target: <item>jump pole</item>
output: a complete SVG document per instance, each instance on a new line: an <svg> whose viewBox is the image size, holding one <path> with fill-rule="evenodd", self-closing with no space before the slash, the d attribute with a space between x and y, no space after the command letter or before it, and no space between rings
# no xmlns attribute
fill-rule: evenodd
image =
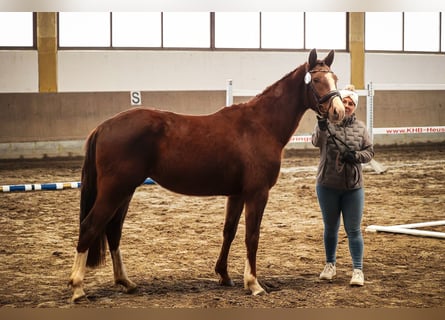
<svg viewBox="0 0 445 320"><path fill-rule="evenodd" d="M419 236L432 237L445 239L445 232L441 232L424 230L418 230L414 228L437 226L441 226L445 225L445 220L440 220L438 221L432 221L428 222L407 224L390 226L385 226L371 225L366 228L365 231L372 232L384 232L405 234Z"/></svg>
<svg viewBox="0 0 445 320"><path fill-rule="evenodd" d="M81 187L81 182L62 182L64 183L59 182L59 183L32 184L6 185L2 185L0 190L3 192L13 192L30 191L53 190L76 189ZM151 185L156 183L150 178L148 178L142 183L146 185Z"/></svg>

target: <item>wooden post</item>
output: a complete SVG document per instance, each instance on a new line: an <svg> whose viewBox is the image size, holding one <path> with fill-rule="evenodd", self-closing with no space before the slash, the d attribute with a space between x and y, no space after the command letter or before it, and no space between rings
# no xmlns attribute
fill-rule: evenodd
<svg viewBox="0 0 445 320"><path fill-rule="evenodd" d="M57 81L57 12L37 12L37 44L38 54L39 92L58 92Z"/></svg>
<svg viewBox="0 0 445 320"><path fill-rule="evenodd" d="M365 79L364 75L365 71L365 54L364 45L365 33L364 26L365 22L364 20L365 16L365 12L350 12L349 15L349 45L351 57L351 76L350 83L354 85L356 89L365 89Z"/></svg>

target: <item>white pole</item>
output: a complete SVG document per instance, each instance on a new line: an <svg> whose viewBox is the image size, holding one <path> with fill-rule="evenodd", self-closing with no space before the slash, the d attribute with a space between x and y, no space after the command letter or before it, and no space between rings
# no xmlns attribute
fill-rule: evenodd
<svg viewBox="0 0 445 320"><path fill-rule="evenodd" d="M372 82L369 82L367 86L367 111L367 117L366 122L371 140L372 143L373 141L373 114L373 102L374 92Z"/></svg>
<svg viewBox="0 0 445 320"><path fill-rule="evenodd" d="M381 231L381 232L398 233L411 235L422 236L440 238L444 238L445 240L445 233L443 232L430 231L413 229L396 227L394 226L379 226L371 225L366 228L366 231L374 232Z"/></svg>
<svg viewBox="0 0 445 320"><path fill-rule="evenodd" d="M392 227L405 228L418 228L436 226L440 226L445 225L445 220L437 220L439 221L435 221L416 223L399 225L395 225Z"/></svg>
<svg viewBox="0 0 445 320"><path fill-rule="evenodd" d="M228 79L227 81L226 98L226 106L231 106L233 103L233 84L232 79Z"/></svg>
<svg viewBox="0 0 445 320"><path fill-rule="evenodd" d="M367 95L366 104L366 123L371 142L373 142L373 129L374 125L373 122L374 116L373 118L374 113L373 109L374 105L373 100L374 95L374 91L372 82L369 82L367 86L367 90L362 90L367 92L366 93L366 97ZM371 159L370 164L374 171L380 174L386 171L386 168L384 167L378 162L374 159Z"/></svg>

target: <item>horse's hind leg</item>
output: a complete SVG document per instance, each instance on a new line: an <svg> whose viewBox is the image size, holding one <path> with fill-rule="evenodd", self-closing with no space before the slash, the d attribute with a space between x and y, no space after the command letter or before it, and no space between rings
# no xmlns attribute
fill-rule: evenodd
<svg viewBox="0 0 445 320"><path fill-rule="evenodd" d="M118 211L118 209L122 204L125 198L118 197L110 195L105 197L106 192L99 196L98 196L92 208L87 216L81 223L79 233L79 238L76 251L77 250L69 282L73 290L73 295L71 301L74 302L86 296L83 287L83 283L87 265L94 267L100 265L104 247L100 246L93 250L89 247L100 237L104 237L108 223L113 220L114 216ZM88 258L90 254L94 257L97 262L93 264L88 264Z"/></svg>
<svg viewBox="0 0 445 320"><path fill-rule="evenodd" d="M122 257L119 248L123 225L131 198L131 195L126 202L118 209L114 217L108 224L106 230L106 234L113 265L114 280L116 284L121 285L125 287L127 293L131 293L135 291L138 286L128 278L125 268L122 261Z"/></svg>
<svg viewBox="0 0 445 320"><path fill-rule="evenodd" d="M224 227L223 232L223 242L219 257L215 267L215 271L220 277L219 284L227 286L234 286L234 283L231 279L228 274L227 265L228 256L231 244L236 234L237 229L239 221L244 205L244 198L237 196L231 196L227 198L226 210L226 214Z"/></svg>
<svg viewBox="0 0 445 320"><path fill-rule="evenodd" d="M69 283L73 290L73 294L71 300L73 303L80 299L86 296L86 295L83 289L83 280L85 276L87 259L88 253L88 249L84 252L76 252L75 258Z"/></svg>

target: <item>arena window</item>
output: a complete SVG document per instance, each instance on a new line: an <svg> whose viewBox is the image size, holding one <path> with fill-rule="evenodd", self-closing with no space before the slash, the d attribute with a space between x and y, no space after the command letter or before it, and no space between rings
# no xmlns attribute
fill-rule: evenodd
<svg viewBox="0 0 445 320"><path fill-rule="evenodd" d="M258 12L215 12L215 48L247 48L254 49L252 48L260 49L260 16Z"/></svg>
<svg viewBox="0 0 445 320"><path fill-rule="evenodd" d="M218 12L214 13L206 12L115 12L111 13L99 12L60 12L59 17L59 48L66 48L170 48L229 49L305 49L315 47L322 49L346 49L346 13L331 12L317 13L289 12ZM324 28L320 27L320 21L331 24L329 36L325 35ZM337 26L332 31L332 25Z"/></svg>
<svg viewBox="0 0 445 320"><path fill-rule="evenodd" d="M261 12L261 48L268 49L304 49L304 12Z"/></svg>
<svg viewBox="0 0 445 320"><path fill-rule="evenodd" d="M115 47L141 48L146 47L162 47L162 29L161 12L112 12L112 46Z"/></svg>
<svg viewBox="0 0 445 320"><path fill-rule="evenodd" d="M403 48L403 39L401 36L403 33L403 15L399 12L367 12L365 15L365 50L376 50L397 51L401 51Z"/></svg>
<svg viewBox="0 0 445 320"><path fill-rule="evenodd" d="M0 12L0 48L3 47L8 49L15 48L35 48L34 15L32 12Z"/></svg>
<svg viewBox="0 0 445 320"><path fill-rule="evenodd" d="M305 34L306 41L305 48L330 49L346 50L347 46L346 12L307 12L305 20L306 29Z"/></svg>
<svg viewBox="0 0 445 320"><path fill-rule="evenodd" d="M439 51L440 27L440 14L437 12L406 12L404 15L404 51L428 51L435 52Z"/></svg>
<svg viewBox="0 0 445 320"><path fill-rule="evenodd" d="M414 52L444 52L444 31L443 14L439 12L367 12L365 15L365 50L370 51L391 51Z"/></svg>
<svg viewBox="0 0 445 320"><path fill-rule="evenodd" d="M163 47L202 48L210 48L210 22L211 24L210 13L206 12L163 12Z"/></svg>
<svg viewBox="0 0 445 320"><path fill-rule="evenodd" d="M59 47L110 47L111 43L111 37L110 32L111 28L111 15L107 12L59 12Z"/></svg>
<svg viewBox="0 0 445 320"><path fill-rule="evenodd" d="M441 51L444 52L445 52L445 26L444 15L445 14L441 13L441 39L440 43Z"/></svg>
<svg viewBox="0 0 445 320"><path fill-rule="evenodd" d="M64 48L92 48L161 48L204 49L299 50L304 50L309 48L347 50L348 41L347 13L343 12L194 12L116 12L112 13L98 12L77 12L73 13L63 12L59 14L59 47ZM445 26L442 12L365 12L365 51L416 52L445 52ZM329 25L329 33L325 32L325 25Z"/></svg>

